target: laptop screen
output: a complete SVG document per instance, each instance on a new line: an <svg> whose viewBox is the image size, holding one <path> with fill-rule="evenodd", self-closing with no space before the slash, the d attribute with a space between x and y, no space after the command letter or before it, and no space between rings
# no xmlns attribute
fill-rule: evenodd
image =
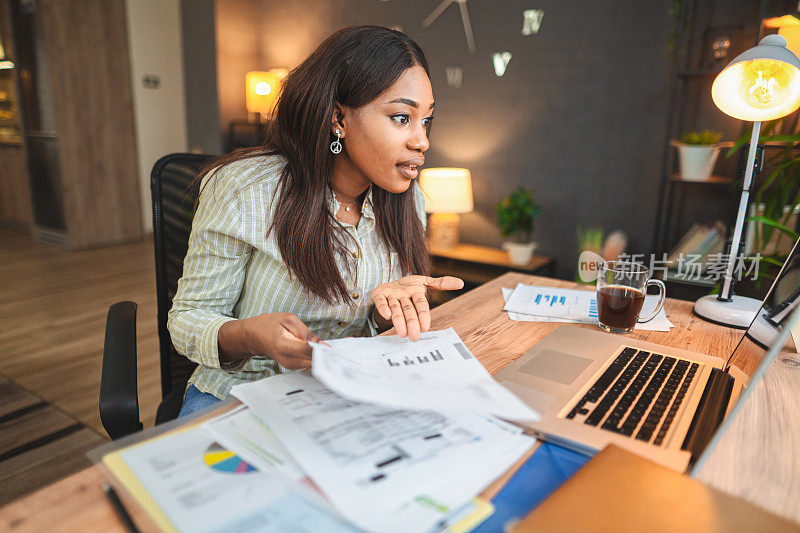
<svg viewBox="0 0 800 533"><path fill-rule="evenodd" d="M800 248L797 241L766 295L757 314L726 363L726 368L733 366L744 372L747 376L752 377L768 350L779 336L793 311L800 303Z"/></svg>
<svg viewBox="0 0 800 533"><path fill-rule="evenodd" d="M692 475L696 475L722 438L757 383L777 356L787 344L794 343L790 335L800 322L800 313L795 312L800 304L800 249L797 241L775 280L767 293L755 318L743 336L728 361L726 367L734 366L749 376L749 382L721 425L717 429L712 438L695 462L692 469Z"/></svg>

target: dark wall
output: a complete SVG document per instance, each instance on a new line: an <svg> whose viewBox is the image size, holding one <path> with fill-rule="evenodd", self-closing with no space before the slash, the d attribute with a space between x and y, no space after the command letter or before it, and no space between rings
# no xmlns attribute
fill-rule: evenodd
<svg viewBox="0 0 800 533"><path fill-rule="evenodd" d="M217 104L216 47L215 29L215 0L181 0L182 40L184 55L184 74L186 101L187 145L190 150L213 154L222 152L224 143L220 126L219 108Z"/></svg>
<svg viewBox="0 0 800 533"><path fill-rule="evenodd" d="M468 6L477 47L475 55L468 52L457 4L451 4L427 30L420 25L438 3L430 0L217 0L217 23L220 115L223 126L231 119L244 118L244 71L277 67L293 67L333 30L348 24L398 25L422 46L428 57L437 110L426 166L463 166L472 171L476 211L462 216L462 241L497 246L502 243L492 205L518 185L534 188L544 213L537 221L534 236L542 253L556 257L559 277L572 278L575 269L576 227L598 226L609 232L618 228L628 233L630 253L651 253L656 207L665 147L670 89L668 42L671 26L667 2L635 2L628 0L536 0L469 0ZM524 9L543 9L545 13L538 35L521 36ZM494 75L491 54L500 51L510 51L513 56L503 78ZM463 67L462 88L447 87L446 67ZM755 4L744 0L734 4Z"/></svg>

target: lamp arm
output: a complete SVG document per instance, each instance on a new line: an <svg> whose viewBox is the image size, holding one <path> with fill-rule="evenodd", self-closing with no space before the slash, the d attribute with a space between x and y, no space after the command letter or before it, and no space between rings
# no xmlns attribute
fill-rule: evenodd
<svg viewBox="0 0 800 533"><path fill-rule="evenodd" d="M761 128L761 121L754 121L753 128L749 148L742 190L734 231L728 256L728 260L724 277L723 286L718 296L718 300L723 301L728 301L731 299L733 275L739 252L739 245L741 240L749 199L750 188L754 172L756 154L758 150L758 144Z"/></svg>

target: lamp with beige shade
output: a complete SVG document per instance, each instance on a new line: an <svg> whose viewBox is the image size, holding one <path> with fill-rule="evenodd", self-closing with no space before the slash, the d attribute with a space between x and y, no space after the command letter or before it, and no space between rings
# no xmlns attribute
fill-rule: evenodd
<svg viewBox="0 0 800 533"><path fill-rule="evenodd" d="M450 168L440 167L423 169L420 174L420 186L424 194L426 206L426 212L431 213L428 228L429 243L432 248L446 249L455 247L459 242L459 214L473 211L473 197L470 170L463 168Z"/></svg>
<svg viewBox="0 0 800 533"><path fill-rule="evenodd" d="M288 70L284 68L275 68L267 71L252 71L247 73L245 81L246 89L246 107L249 113L256 113L259 121L263 118L270 117L279 94L282 82L288 73Z"/></svg>

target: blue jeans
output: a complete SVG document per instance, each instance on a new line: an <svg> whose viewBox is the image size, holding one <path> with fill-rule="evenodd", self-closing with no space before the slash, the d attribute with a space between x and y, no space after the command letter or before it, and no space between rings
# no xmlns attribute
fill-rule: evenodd
<svg viewBox="0 0 800 533"><path fill-rule="evenodd" d="M221 401L220 399L209 393L202 392L192 384L187 389L184 397L183 404L178 416L179 418L196 412Z"/></svg>

